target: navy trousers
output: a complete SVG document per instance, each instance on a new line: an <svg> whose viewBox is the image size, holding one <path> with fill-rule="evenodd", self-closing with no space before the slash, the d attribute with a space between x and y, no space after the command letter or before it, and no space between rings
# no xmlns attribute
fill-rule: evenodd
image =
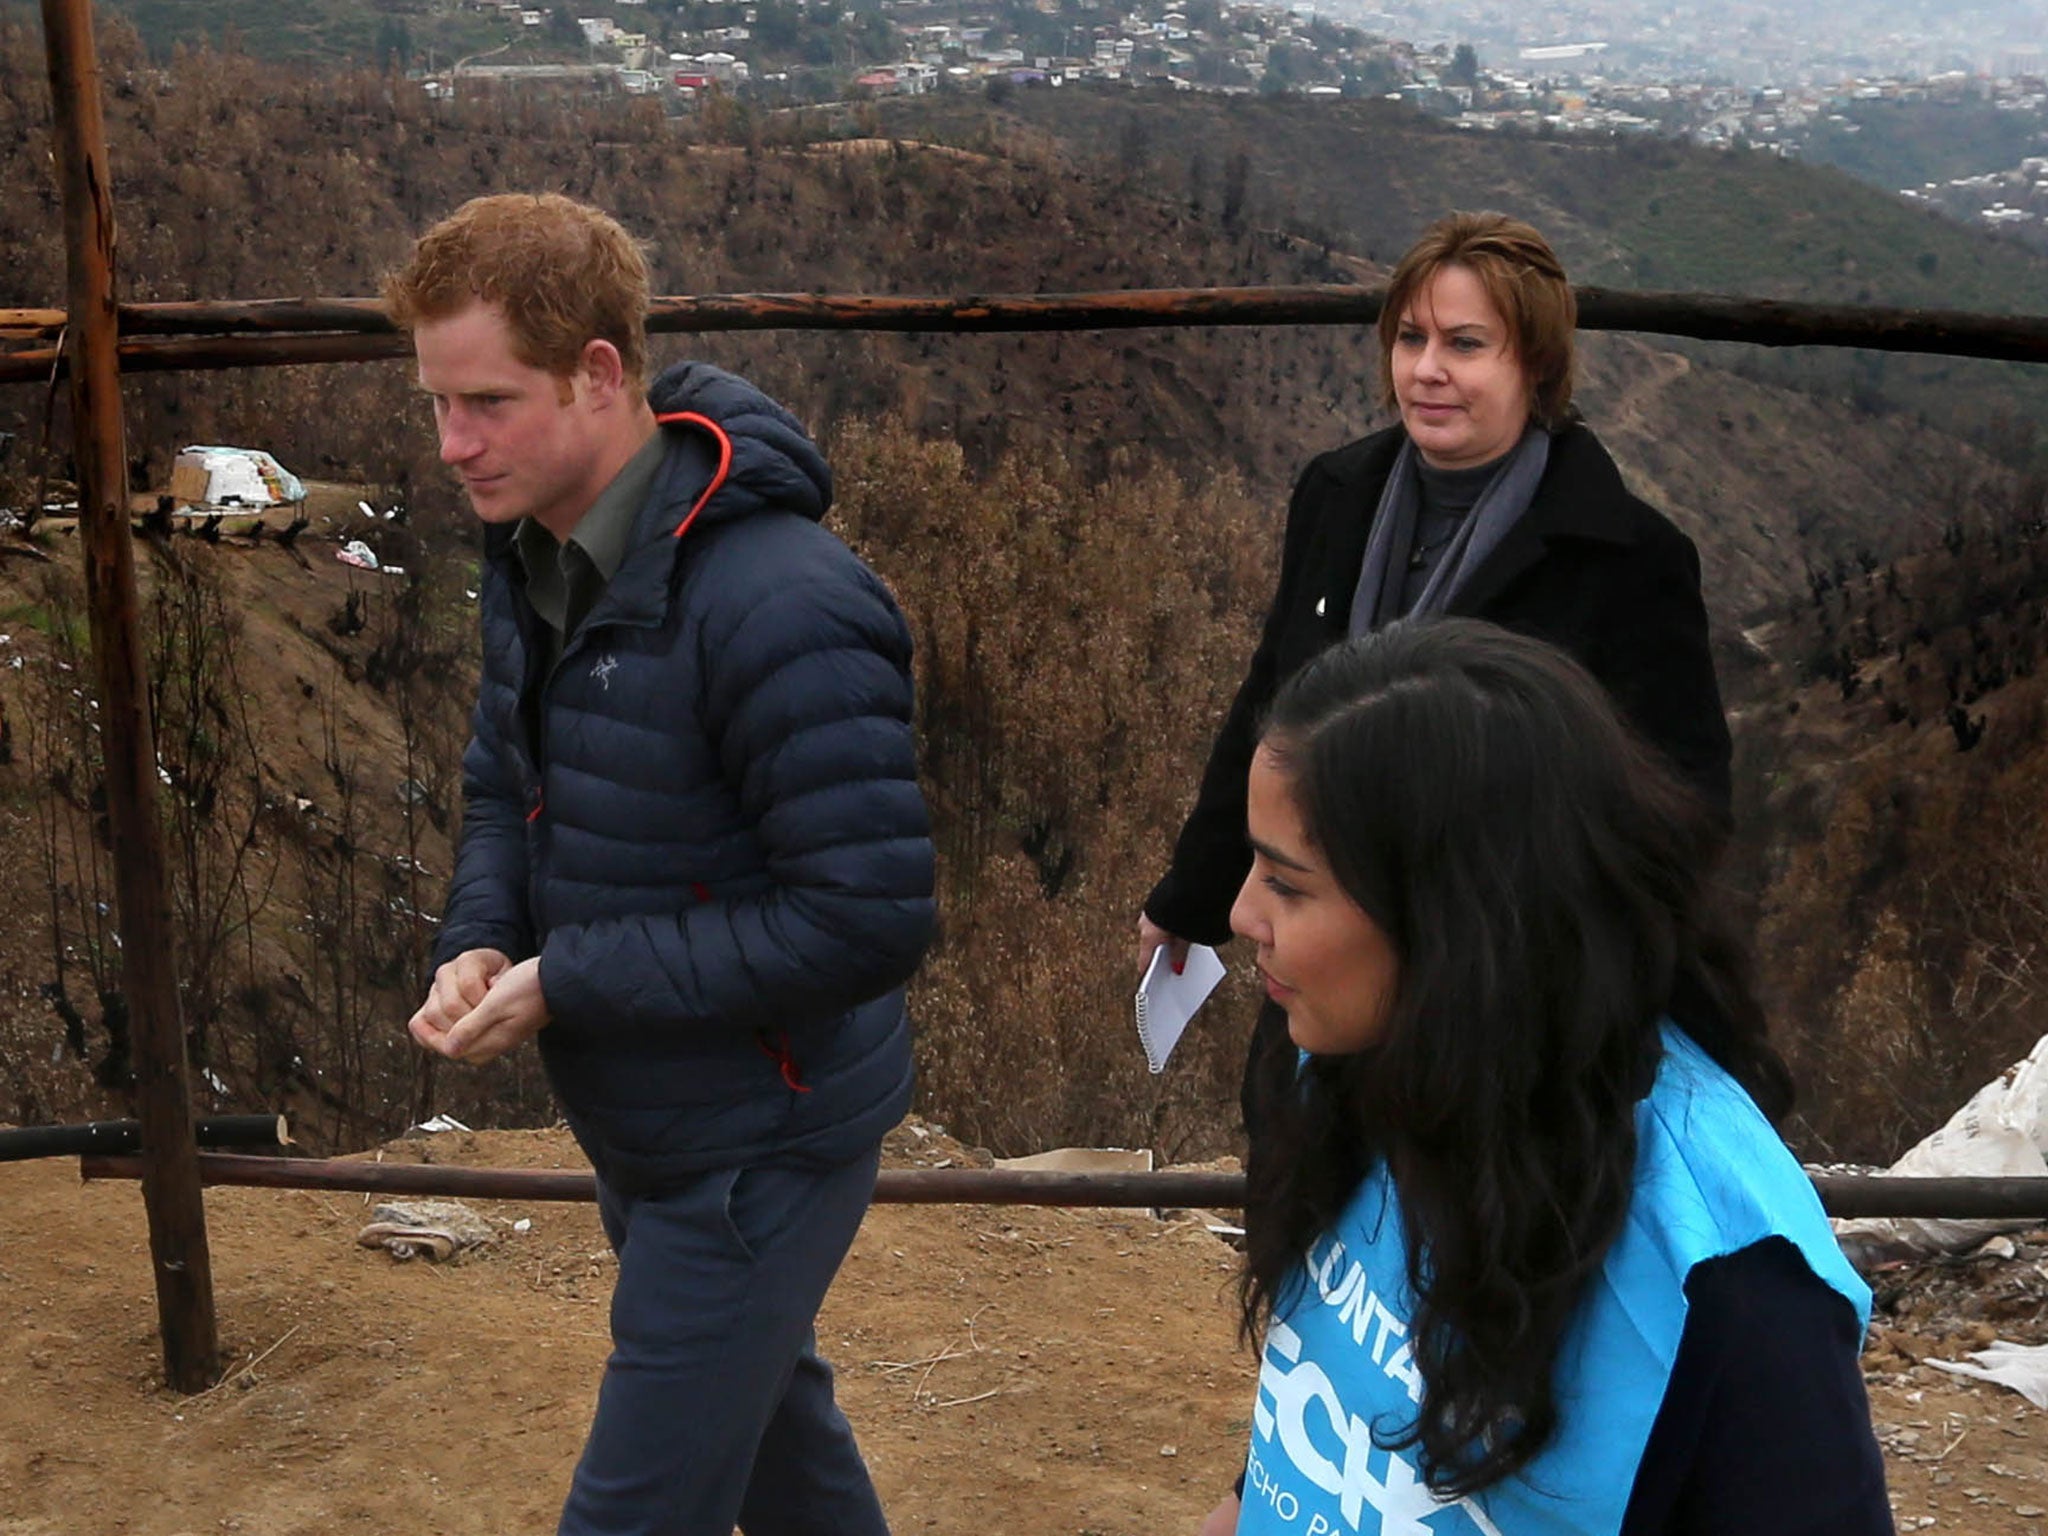
<svg viewBox="0 0 2048 1536"><path fill-rule="evenodd" d="M775 1166L712 1171L657 1193L625 1197L599 1180L601 1218L620 1265L611 1312L613 1344L593 1422L559 1525L560 1536L730 1536L736 1523L750 1536L886 1536L887 1526L850 1427L834 1401L831 1369L815 1352L814 1318L871 1200L879 1158L879 1150L837 1169Z"/></svg>

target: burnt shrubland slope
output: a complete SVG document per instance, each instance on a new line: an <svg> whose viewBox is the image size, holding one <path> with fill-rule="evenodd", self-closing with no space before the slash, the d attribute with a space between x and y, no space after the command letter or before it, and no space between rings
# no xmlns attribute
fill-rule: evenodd
<svg viewBox="0 0 2048 1536"><path fill-rule="evenodd" d="M1371 338L1328 328L1212 329L1002 337L777 333L659 339L658 358L697 354L746 372L790 403L831 447L841 484L835 525L893 582L919 638L924 768L942 854L943 937L915 990L927 1108L972 1138L1009 1151L1066 1140L1148 1142L1180 1157L1226 1147L1250 989L1235 978L1164 1080L1148 1080L1129 1036L1130 934L1270 591L1288 478L1309 455L1373 424ZM1039 120L955 102L941 135L861 107L833 119L760 115L726 102L678 124L645 103L482 97L432 104L396 78L294 75L214 52L152 62L117 23L103 38L124 296L142 300L369 293L423 225L478 192L557 189L607 205L648 242L661 291L1005 292L1369 280L1449 194L1528 210L1556 227L1571 259L1610 282L1633 237L1596 196L1624 150L1502 151L1481 181L1410 176L1412 123L1366 113L1345 121L1342 164L1387 192L1354 209L1310 155L1231 190L1230 135L1205 140L1218 104L1146 100L1138 137L1099 125L1094 154ZM1741 754L1739 885L1758 916L1765 984L1809 1089L1801 1139L1838 1155L1880 1156L1925 1127L2044 1026L2014 860L2048 846L2019 789L2039 767L2037 493L2009 463L1921 418L1810 380L1795 389L1639 338L1588 337L1583 406L1636 485L1700 542ZM141 377L126 388L134 486L158 485L184 442L248 442L411 514L405 526L330 514L291 551L173 537L146 556L195 1051L220 1104L292 1103L318 1141L358 1146L434 1106L511 1124L548 1113L532 1072L432 1078L401 1044L448 864L477 556L403 365L389 364ZM0 560L0 609L23 667L0 670L17 753L0 771L13 926L0 957L5 1114L26 1120L98 1111L121 1099L126 1067L96 811L96 748L79 677L75 554L49 534ZM0 30L0 168L15 217L0 221L0 305L60 302L61 258L38 39ZM46 392L0 391L10 498L65 464L39 460ZM334 566L331 539L364 535L407 575L372 579ZM1844 202L1811 237L1853 245L1883 237ZM1723 197L1778 195L1730 160ZM1216 145L1200 179L1180 147Z"/></svg>

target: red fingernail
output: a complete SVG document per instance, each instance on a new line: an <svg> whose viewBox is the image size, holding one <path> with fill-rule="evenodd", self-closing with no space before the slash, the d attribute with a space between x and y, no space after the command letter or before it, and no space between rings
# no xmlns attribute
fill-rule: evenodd
<svg viewBox="0 0 2048 1536"><path fill-rule="evenodd" d="M1183 960L1174 963L1172 967L1174 974L1179 975L1184 972L1185 961Z"/></svg>

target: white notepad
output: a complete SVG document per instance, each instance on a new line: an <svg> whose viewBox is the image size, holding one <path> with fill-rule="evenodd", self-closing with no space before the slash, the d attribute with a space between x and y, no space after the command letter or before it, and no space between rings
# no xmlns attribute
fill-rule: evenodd
<svg viewBox="0 0 2048 1536"><path fill-rule="evenodd" d="M1161 1073L1191 1018L1225 974L1225 966L1213 948L1199 944L1189 945L1183 969L1177 975L1171 966L1170 945L1162 944L1156 951L1135 996L1135 1013L1137 1031L1152 1074Z"/></svg>

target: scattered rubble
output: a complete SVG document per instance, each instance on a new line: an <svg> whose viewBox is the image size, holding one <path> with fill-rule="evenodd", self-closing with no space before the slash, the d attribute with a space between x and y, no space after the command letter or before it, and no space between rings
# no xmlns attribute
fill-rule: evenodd
<svg viewBox="0 0 2048 1536"><path fill-rule="evenodd" d="M461 1202L447 1200L424 1200L377 1205L371 1222L358 1233L356 1241L362 1247L384 1247L400 1262L422 1256L439 1263L464 1250L491 1242L496 1235L490 1223Z"/></svg>

